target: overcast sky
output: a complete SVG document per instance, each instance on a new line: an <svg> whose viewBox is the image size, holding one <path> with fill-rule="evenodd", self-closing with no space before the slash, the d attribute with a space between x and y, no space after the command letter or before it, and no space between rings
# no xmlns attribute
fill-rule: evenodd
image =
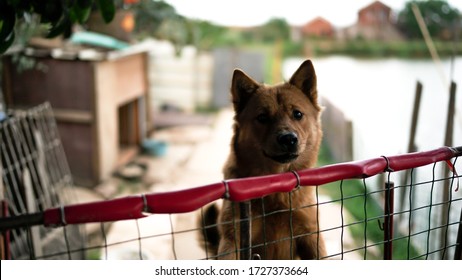
<svg viewBox="0 0 462 280"><path fill-rule="evenodd" d="M373 2L373 0L269 0L164 0L168 3L175 7L176 11L180 14L190 18L206 20L219 24L234 26L248 26L259 25L266 22L273 17L284 18L292 25L301 25L306 23L317 16L322 16L338 27L345 27L353 24L356 22L358 10ZM403 9L407 0L383 0L382 2L396 11ZM448 3L462 12L462 0L449 0Z"/></svg>

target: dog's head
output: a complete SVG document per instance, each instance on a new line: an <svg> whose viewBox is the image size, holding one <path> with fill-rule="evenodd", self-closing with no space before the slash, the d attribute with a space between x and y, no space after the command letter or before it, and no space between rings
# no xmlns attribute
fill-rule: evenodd
<svg viewBox="0 0 462 280"><path fill-rule="evenodd" d="M322 134L320 124L320 116L321 108L318 103L316 83L316 75L311 60L304 61L288 82L274 86L268 86L255 81L240 70L236 69L233 75L231 90L235 116L236 135L234 141L236 145L240 146L239 156L247 157L247 161L254 161L263 164L281 165L285 166L290 165L289 169L299 169L311 167L315 164Z"/></svg>

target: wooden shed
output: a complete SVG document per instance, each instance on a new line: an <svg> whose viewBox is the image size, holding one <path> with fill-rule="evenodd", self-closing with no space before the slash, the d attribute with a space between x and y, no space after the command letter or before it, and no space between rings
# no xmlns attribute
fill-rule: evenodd
<svg viewBox="0 0 462 280"><path fill-rule="evenodd" d="M147 107L148 99L147 53L142 52L116 56L97 61L55 59L51 57L34 57L35 63L41 67L22 71L19 71L11 56L3 56L3 89L7 106L11 108L28 108L49 101L53 109L64 149L67 156L72 175L76 184L84 186L93 186L111 175L116 168L131 159L137 153L139 145L146 135L148 126L148 112Z"/></svg>

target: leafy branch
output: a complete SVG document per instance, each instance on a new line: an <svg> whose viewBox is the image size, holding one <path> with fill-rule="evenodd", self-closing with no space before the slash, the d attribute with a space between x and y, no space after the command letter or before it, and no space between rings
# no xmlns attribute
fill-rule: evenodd
<svg viewBox="0 0 462 280"><path fill-rule="evenodd" d="M29 22L33 15L38 15L41 24L45 24L49 26L46 36L48 38L52 38L60 35L69 36L71 32L72 24L77 23L83 24L87 21L92 10L95 6L99 10L105 22L110 23L114 17L116 8L116 0L51 0L47 1L37 0L0 0L0 54L4 53L13 43L16 37L15 26L19 21Z"/></svg>

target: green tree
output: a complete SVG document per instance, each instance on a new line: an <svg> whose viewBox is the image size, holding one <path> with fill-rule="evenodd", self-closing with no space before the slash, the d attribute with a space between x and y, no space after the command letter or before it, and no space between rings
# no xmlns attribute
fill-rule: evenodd
<svg viewBox="0 0 462 280"><path fill-rule="evenodd" d="M183 37L185 25L185 19L177 14L173 7L161 0L43 0L0 0L0 54L4 53L14 42L15 38L24 36L23 26L44 26L46 30L45 36L49 38L55 37L59 35L69 36L74 24L83 24L87 22L90 14L93 10L98 10L106 23L111 22L117 9L129 8L135 11L136 15L136 19L135 32L164 38L179 43L186 41ZM168 21L175 29L165 27L164 21ZM169 38L165 32L174 30L172 31Z"/></svg>
<svg viewBox="0 0 462 280"><path fill-rule="evenodd" d="M431 36L434 37L438 37L441 39L450 39L460 27L461 23L461 14L457 9L450 6L446 1L438 0L430 0L426 1L411 1L407 2L404 9L399 13L398 22L401 29L411 38L422 38L422 34L419 27L415 16L412 9L412 5L416 4L420 11Z"/></svg>
<svg viewBox="0 0 462 280"><path fill-rule="evenodd" d="M131 6L131 7L135 14L135 33L141 37L152 37L172 42L175 46L177 54L179 53L182 47L188 43L189 43L189 35L187 21L185 18L177 13L174 7L163 1L151 0L141 0Z"/></svg>
<svg viewBox="0 0 462 280"><path fill-rule="evenodd" d="M175 22L175 25L178 25L180 21L185 21L182 17L178 15L174 7L163 1L146 0L142 0L132 6L135 13L135 18L136 22L135 27L135 32L141 34L149 36L154 36L158 31L164 21Z"/></svg>
<svg viewBox="0 0 462 280"><path fill-rule="evenodd" d="M227 32L227 28L212 23L207 21L195 20L188 20L189 39L188 43L192 44L203 50L209 50L214 47L222 44L225 38Z"/></svg>
<svg viewBox="0 0 462 280"><path fill-rule="evenodd" d="M95 7L99 9L105 22L110 22L114 18L116 2L121 0L80 0L70 1L52 0L48 1L34 0L0 0L0 54L4 53L14 42L17 34L15 30L20 23L33 24L43 24L48 26L46 37L52 38L62 34L69 36L73 23L83 23L87 21L91 10ZM38 18L38 22L33 21Z"/></svg>
<svg viewBox="0 0 462 280"><path fill-rule="evenodd" d="M273 42L279 40L288 40L290 37L290 27L286 20L282 18L272 18L274 19L270 19L267 23L260 27L260 35L263 41L266 42Z"/></svg>

